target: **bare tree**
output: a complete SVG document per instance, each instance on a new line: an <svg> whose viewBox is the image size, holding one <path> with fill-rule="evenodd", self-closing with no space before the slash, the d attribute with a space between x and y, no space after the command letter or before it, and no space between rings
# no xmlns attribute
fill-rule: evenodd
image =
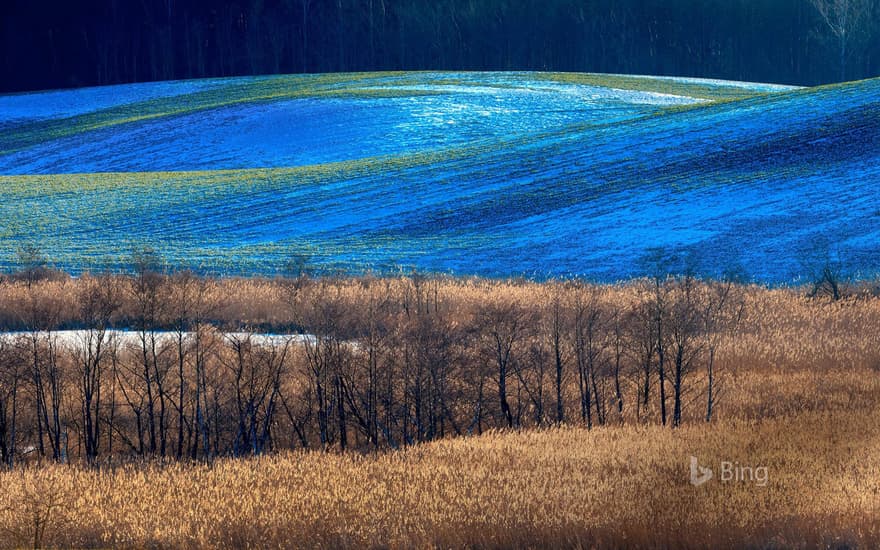
<svg viewBox="0 0 880 550"><path fill-rule="evenodd" d="M846 81L848 55L855 40L859 38L859 34L870 21L870 12L871 4L870 0L809 0L812 5L818 12L837 43L839 60L840 80Z"/></svg>
<svg viewBox="0 0 880 550"><path fill-rule="evenodd" d="M201 441L202 450L206 459L211 457L207 413L209 409L208 394L208 371L210 360L215 352L217 340L214 329L205 321L221 304L210 302L207 297L211 281L204 277L196 277L192 291L187 324L190 331L189 353L193 367L194 378L191 383L195 386L193 418L194 433L190 451L192 459L197 458Z"/></svg>
<svg viewBox="0 0 880 550"><path fill-rule="evenodd" d="M713 416L714 410L722 389L716 368L716 358L718 349L724 337L731 337L736 331L745 309L745 298L742 290L729 280L707 283L706 297L703 306L702 319L704 324L703 329L705 336L707 379L707 402L705 421L710 422Z"/></svg>
<svg viewBox="0 0 880 550"><path fill-rule="evenodd" d="M314 0L299 0L299 5L301 9L300 27L301 49L300 47L301 63L301 69L303 73L308 72L308 56L309 32L311 8Z"/></svg>
<svg viewBox="0 0 880 550"><path fill-rule="evenodd" d="M428 440L444 436L449 428L458 435L463 431L454 414L454 396L458 391L455 381L460 380L461 347L468 337L454 318L441 308L435 280L424 281L417 275L406 280L406 297L414 302L403 307L408 314L401 316L401 343L404 349L403 358L403 375L407 389L404 395L405 409L410 410L417 440ZM394 395L388 395L389 402Z"/></svg>
<svg viewBox="0 0 880 550"><path fill-rule="evenodd" d="M200 449L203 454L204 458L210 460L212 456L212 449L217 447L216 441L217 433L213 434L215 444L212 448L212 436L209 419L209 412L211 408L211 394L209 384L209 368L219 341L216 329L200 321L195 323L192 346L192 353L194 365L195 385L195 419L196 427L191 450L191 458L196 459ZM216 388L213 388L215 393L216 402Z"/></svg>
<svg viewBox="0 0 880 550"><path fill-rule="evenodd" d="M636 379L637 396L636 401L636 419L641 422L643 409L647 412L650 402L652 376L654 372L657 351L654 308L649 297L649 289L639 287L641 296L631 307L628 313L625 326L626 349L636 366L634 374Z"/></svg>
<svg viewBox="0 0 880 550"><path fill-rule="evenodd" d="M580 399L581 419L590 429L593 425L592 406L596 408L596 419L599 424L605 423L604 389L600 392L600 371L603 367L605 348L602 336L604 317L595 289L585 287L577 290L575 310L574 337L574 346L578 377L578 388Z"/></svg>
<svg viewBox="0 0 880 550"><path fill-rule="evenodd" d="M550 345L552 349L554 370L554 383L556 407L555 414L555 422L562 424L565 418L563 390L564 382L564 373L567 355L564 338L565 322L566 323L562 291L559 287L555 287L552 294L548 322Z"/></svg>
<svg viewBox="0 0 880 550"><path fill-rule="evenodd" d="M671 376L673 395L673 404L672 427L679 427L682 421L682 407L684 395L686 390L685 383L687 377L693 370L703 349L703 341L699 337L702 327L698 302L696 281L692 276L686 275L675 281L670 297L668 315L669 349L672 361Z"/></svg>
<svg viewBox="0 0 880 550"><path fill-rule="evenodd" d="M79 316L86 328L77 334L77 341L71 350L78 372L79 382L81 418L86 460L91 463L98 457L101 432L101 405L105 366L113 349L111 340L113 336L109 331L111 318L120 306L120 292L116 281L111 276L105 275L98 278L84 276L77 298L78 302Z"/></svg>
<svg viewBox="0 0 880 550"><path fill-rule="evenodd" d="M306 375L313 393L316 406L320 441L323 449L328 448L332 443L334 411L337 423L336 428L340 446L344 449L347 444L346 411L344 402L339 399L344 398L342 370L346 361L344 345L340 333L339 321L342 317L341 304L337 289L333 289L326 280L322 280L313 285L309 285L308 296L298 299L299 324L309 330L311 334L304 339L303 344L306 360Z"/></svg>
<svg viewBox="0 0 880 550"><path fill-rule="evenodd" d="M18 409L20 388L24 379L24 374L21 367L22 361L21 355L22 347L17 339L4 335L0 339L0 463L9 468L14 467L18 437Z"/></svg>
<svg viewBox="0 0 880 550"><path fill-rule="evenodd" d="M177 397L175 405L177 416L177 433L176 456L179 460L183 456L185 444L184 439L184 432L187 421L185 412L188 386L187 367L190 351L192 338L190 333L193 328L199 280L189 270L172 275L169 281L169 303L167 308L169 312L170 324L174 337L175 362L177 377Z"/></svg>
<svg viewBox="0 0 880 550"><path fill-rule="evenodd" d="M237 417L237 429L235 439L232 446L233 454L237 456L247 453L259 455L271 447L271 430L280 399L281 382L284 374L290 345L290 338L278 338L265 343L254 343L254 334L247 332L243 334L229 334L225 337L232 356L223 362L231 372L234 383L233 387Z"/></svg>
<svg viewBox="0 0 880 550"><path fill-rule="evenodd" d="M811 289L806 296L813 298L823 296L829 297L833 301L837 301L849 294L845 279L839 264L829 262L824 265L819 273L814 278Z"/></svg>
<svg viewBox="0 0 880 550"><path fill-rule="evenodd" d="M667 333L666 323L668 315L668 297L670 284L669 277L658 273L653 278L653 299L652 306L653 310L654 344L656 346L657 368L658 377L661 420L661 424L665 426L667 422L667 395L666 391L667 371L666 357Z"/></svg>
<svg viewBox="0 0 880 550"><path fill-rule="evenodd" d="M57 334L55 333L62 313L62 304L55 296L51 296L45 286L37 285L37 279L27 275L25 279L26 289L24 303L16 305L27 333L26 340L27 352L25 356L30 372L30 380L33 392L37 433L37 449L41 457L46 456L46 436L48 438L54 460L63 460L62 439L66 436L63 432L61 420L61 405L63 397L63 372L59 363Z"/></svg>
<svg viewBox="0 0 880 550"><path fill-rule="evenodd" d="M551 361L552 351L543 338L530 338L530 343L527 348L522 365L513 371L519 383L519 387L524 391L529 401L534 423L539 426L544 424L546 419L545 404L546 399L545 390L547 371L547 366Z"/></svg>
<svg viewBox="0 0 880 550"><path fill-rule="evenodd" d="M512 302L492 303L481 306L477 316L479 326L483 328L483 337L485 349L487 356L496 365L495 378L501 414L507 427L514 427L516 423L510 404L508 392L508 383L515 367L515 353L517 347L521 342L531 321L524 307L518 303Z"/></svg>
<svg viewBox="0 0 880 550"><path fill-rule="evenodd" d="M361 281L361 288L366 296L366 304L360 304L360 309L366 317L356 321L364 331L360 336L359 352L354 358L351 371L347 373L346 388L346 400L358 426L366 437L369 444L378 449L380 428L379 413L379 398L380 366L386 354L386 349L389 332L386 322L387 294L377 294L378 283L369 277Z"/></svg>
<svg viewBox="0 0 880 550"><path fill-rule="evenodd" d="M614 394L616 406L620 420L622 421L624 416L624 398L621 380L621 373L626 353L625 334L625 324L624 311L620 308L616 306L612 306L609 322L610 328L610 332L609 336L610 340L609 346L612 356L612 368L614 387Z"/></svg>
<svg viewBox="0 0 880 550"><path fill-rule="evenodd" d="M150 453L160 452L164 456L166 448L166 400L164 370L160 364L160 355L161 349L158 332L164 312L163 285L164 280L160 272L160 259L151 248L135 251L132 260L136 271L130 289L135 308L134 321L138 337L139 365L144 397L146 402L146 414L149 448Z"/></svg>

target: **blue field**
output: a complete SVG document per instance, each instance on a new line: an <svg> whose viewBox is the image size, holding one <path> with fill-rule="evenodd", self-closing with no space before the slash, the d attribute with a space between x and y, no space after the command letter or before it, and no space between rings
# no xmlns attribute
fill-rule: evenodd
<svg viewBox="0 0 880 550"><path fill-rule="evenodd" d="M123 267L132 249L153 246L173 266L223 274L277 274L291 257L304 257L319 270L348 272L418 270L462 274L544 277L579 275L607 282L643 274L659 261L713 276L732 270L768 284L793 282L833 260L853 276L872 277L880 265L880 79L808 89L732 82L611 75L524 73L374 73L366 74L283 76L148 84L0 96L0 267L15 269L17 249L36 244L58 267L72 272Z"/></svg>

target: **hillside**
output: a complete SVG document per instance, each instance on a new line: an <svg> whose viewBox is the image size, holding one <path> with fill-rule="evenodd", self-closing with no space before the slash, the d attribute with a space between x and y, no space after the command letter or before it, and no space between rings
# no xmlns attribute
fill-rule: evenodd
<svg viewBox="0 0 880 550"><path fill-rule="evenodd" d="M643 273L659 251L710 275L733 269L767 282L789 282L833 257L855 274L870 275L880 263L880 199L874 190L880 179L880 80L809 89L689 79L550 73L374 73L190 81L0 96L0 266L14 267L16 249L34 242L60 267L72 271L121 265L134 246L151 245L173 264L224 273L275 273L293 253L324 269L392 270L399 266L480 275L582 275L610 281Z"/></svg>

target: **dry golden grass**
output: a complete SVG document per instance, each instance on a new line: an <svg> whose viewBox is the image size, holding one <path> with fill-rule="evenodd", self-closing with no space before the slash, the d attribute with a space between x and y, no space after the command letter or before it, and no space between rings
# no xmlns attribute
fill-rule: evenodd
<svg viewBox="0 0 880 550"><path fill-rule="evenodd" d="M299 452L247 460L221 460L212 464L135 465L102 470L52 465L0 473L0 547L33 546L35 532L45 545L68 547L437 547L880 548L880 299L860 299L833 303L804 299L797 291L750 288L745 316L738 332L723 339L717 365L726 382L713 424L700 423L702 382L695 374L686 424L678 429L628 421L590 431L575 427L502 433L440 441L397 451L370 455ZM525 302L546 302L546 285L446 280L436 290L450 307L509 295ZM284 318L275 308L277 289L271 282L226 281L214 288L218 295L248 297L226 304L233 309L248 301L257 304L252 322ZM722 460L769 468L768 485L718 481L718 463ZM688 477L690 455L715 469L716 479L693 488ZM632 286L604 287L606 300L631 300ZM360 282L346 282L341 293L354 304L363 290Z"/></svg>
<svg viewBox="0 0 880 550"><path fill-rule="evenodd" d="M33 508L43 503L60 503L50 516L43 542L63 546L182 547L520 547L533 546L630 547L837 547L846 544L870 548L880 543L880 415L875 411L854 415L830 411L777 420L694 425L674 431L655 426L603 428L589 431L573 428L490 435L438 442L397 452L368 456L300 453L243 461L222 461L215 464L132 467L102 472L59 466L2 474L4 511L0 516L7 546L29 545L33 538ZM693 454L710 465L722 459L769 468L767 486L714 480L698 488L688 482L688 457Z"/></svg>

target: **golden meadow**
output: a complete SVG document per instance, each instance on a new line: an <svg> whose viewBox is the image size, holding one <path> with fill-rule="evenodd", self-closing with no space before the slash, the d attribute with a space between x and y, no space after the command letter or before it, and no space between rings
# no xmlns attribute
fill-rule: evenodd
<svg viewBox="0 0 880 550"><path fill-rule="evenodd" d="M803 289L775 289L678 278L634 281L618 285L435 278L207 279L180 274L168 277L144 272L140 276L15 277L0 283L0 323L6 330L0 349L0 448L7 470L0 474L0 541L4 547L643 547L870 548L880 545L880 348L880 301L870 285L844 290L839 300ZM722 480L720 462L767 469L766 485L747 479ZM689 457L715 470L714 478L698 488L689 482Z"/></svg>

